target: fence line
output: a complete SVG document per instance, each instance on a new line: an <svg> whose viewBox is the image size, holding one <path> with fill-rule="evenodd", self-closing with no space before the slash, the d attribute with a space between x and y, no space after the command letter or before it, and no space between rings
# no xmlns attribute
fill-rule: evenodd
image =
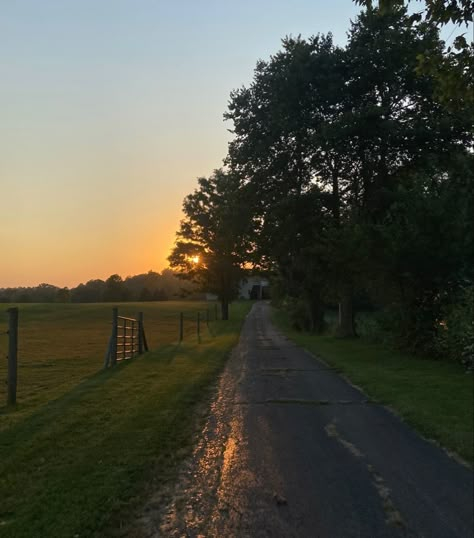
<svg viewBox="0 0 474 538"><path fill-rule="evenodd" d="M119 361L133 358L148 350L143 323L143 312L138 313L138 319L119 316L117 308L113 308L112 327L112 332L104 361L104 369L114 365ZM211 318L210 309L203 311L196 311L193 318L188 317L182 312L179 313L178 329L178 343L184 342L185 337L195 334L199 343L201 343L201 327L204 320L210 333L209 325ZM218 321L218 310L216 303L214 310L214 321ZM184 322L191 321L191 327Z"/></svg>
<svg viewBox="0 0 474 538"><path fill-rule="evenodd" d="M11 406L16 404L17 386L17 377L18 363L17 359L18 351L18 308L10 308L7 310L8 320L8 330L4 333L8 335L7 376L6 382L7 386L7 406Z"/></svg>
<svg viewBox="0 0 474 538"><path fill-rule="evenodd" d="M183 312L179 312L179 335L178 342L180 343L184 341L186 335L190 336L195 335L199 343L201 343L201 330L202 324L204 321L212 337L213 335L209 326L210 321L218 321L218 316L217 303L214 309L214 316L212 319L212 313L208 308L204 311L197 311L195 314L196 317L185 317ZM186 324L185 323L186 320L191 322L191 325L186 332L185 328Z"/></svg>
<svg viewBox="0 0 474 538"><path fill-rule="evenodd" d="M6 390L5 396L7 405L12 406L16 404L17 400L18 347L24 360L20 365L22 380L28 371L27 384L27 397L30 397L31 385L30 380L35 378L28 377L36 371L43 384L49 376L49 372L54 373L50 383L53 388L60 363L52 362L57 360L52 356L44 366L55 366L50 370L41 369L32 371L31 368L36 368L43 363L35 364L35 354L32 347L34 341L29 341L29 324L19 342L18 327L19 310L15 307L7 309L8 321L8 330L0 332L0 336L4 334L8 337L1 344L3 357L7 356L7 360L1 366L1 372L5 374L3 386ZM112 322L108 340L108 344L103 363L103 368L108 368L122 361L134 358L149 350L144 324L143 311L135 317L120 316L117 307L112 309ZM217 305L210 304L207 309L198 306L199 310L188 310L179 312L179 307L159 318L153 313L153 334L161 334L160 328L162 319L167 342L176 342L172 335L176 334L179 343L184 341L201 343L205 334L214 337L211 322L219 319ZM94 357L98 350L100 357L100 342L92 342L95 347ZM87 326L96 325L95 318L91 318ZM50 328L41 330L47 338ZM163 345L160 341L152 343L154 347ZM172 329L178 324L178 334ZM93 359L93 355L88 355L87 360ZM85 348L85 342L81 342L81 348ZM76 378L80 380L84 370ZM70 343L75 342L72 338L70 333ZM92 370L85 375L93 374ZM179 318L175 317L178 310ZM104 339L103 329L101 332ZM45 354L43 349L40 353Z"/></svg>

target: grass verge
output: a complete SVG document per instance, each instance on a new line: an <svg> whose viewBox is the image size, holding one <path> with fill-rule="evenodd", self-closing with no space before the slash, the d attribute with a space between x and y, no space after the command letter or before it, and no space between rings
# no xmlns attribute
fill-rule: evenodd
<svg viewBox="0 0 474 538"><path fill-rule="evenodd" d="M274 310L273 319L276 325L289 337L298 344L319 356L338 371L348 377L350 381L363 389L372 399L390 407L400 416L426 437L434 440L448 450L458 455L469 464L473 466L473 427L474 423L473 410L473 377L464 373L463 367L453 363L417 357L359 339L355 340L338 339L332 336L320 336L296 331L292 329L286 313L280 310Z"/></svg>
<svg viewBox="0 0 474 538"><path fill-rule="evenodd" d="M148 491L175 479L180 461L191 449L196 405L205 400L238 337L243 318L250 308L250 303L238 303L232 306L232 321L212 323L213 336L204 334L202 344L171 345L88 378L69 392L37 409L35 413L13 423L0 433L0 536L20 538L108 536L145 496Z"/></svg>

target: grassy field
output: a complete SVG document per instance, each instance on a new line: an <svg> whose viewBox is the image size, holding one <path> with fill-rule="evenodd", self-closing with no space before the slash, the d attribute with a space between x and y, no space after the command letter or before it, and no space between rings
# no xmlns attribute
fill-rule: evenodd
<svg viewBox="0 0 474 538"><path fill-rule="evenodd" d="M425 436L438 442L447 449L457 454L472 466L473 460L473 427L474 423L473 380L472 375L465 374L464 370L460 365L449 362L417 357L393 350L386 346L370 343L362 339L352 340L338 339L332 336L318 336L291 330L287 315L282 311L276 310L274 314L274 321L290 338L324 360L346 376L355 384L359 386L374 400L391 407L404 419Z"/></svg>
<svg viewBox="0 0 474 538"><path fill-rule="evenodd" d="M41 406L37 401L34 411L28 414L12 411L18 418L4 425L0 437L0 536L19 538L112 536L150 491L175 479L179 463L190 450L196 425L196 405L205 400L231 349L236 344L242 321L252 304L248 302L231 305L231 321L211 322L212 335L205 330L201 344L189 339L180 345L170 343L137 359L126 361L111 369L87 376L87 367L83 371L83 380L68 390L67 385L74 382L63 379L62 393ZM31 307L29 320L56 326L58 311L69 312L73 319L64 326L78 325L78 318L73 307L38 306ZM73 361L82 361L83 343L74 337L68 344L65 339L61 356L53 360L67 362L67 350L79 346ZM163 306L174 320L173 305L147 305L145 319L151 320L153 306L159 310L156 319L163 319ZM94 314L99 325L101 306L79 307L83 314ZM175 338L174 323L169 323L168 343ZM96 357L90 366L91 373L100 364L101 356ZM45 349L42 361L51 361L50 354ZM92 338L84 328L84 338ZM158 332L164 339L164 332L161 328ZM75 371L71 366L65 372ZM27 314L23 318L26 327Z"/></svg>
<svg viewBox="0 0 474 538"><path fill-rule="evenodd" d="M18 405L15 413L5 413L6 391L6 383L0 383L0 431L15 421L34 411L38 407L64 394L84 379L98 372L103 366L104 358L111 330L112 304L24 304L19 306L19 340ZM119 304L119 314L128 317L135 317L139 311L144 311L144 322L149 348L154 350L178 340L179 328L179 311L185 314L185 340L196 341L196 312L210 308L210 314L214 315L214 305L198 302L155 302L153 303L127 303ZM0 337L0 381L6 379L7 336L3 334ZM4 323L0 320L0 333L4 333L6 328L7 318L5 314Z"/></svg>

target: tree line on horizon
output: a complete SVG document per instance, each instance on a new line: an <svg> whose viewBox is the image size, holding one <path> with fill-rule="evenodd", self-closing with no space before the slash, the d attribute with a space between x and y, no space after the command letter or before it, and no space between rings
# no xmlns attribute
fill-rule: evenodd
<svg viewBox="0 0 474 538"><path fill-rule="evenodd" d="M124 279L119 274L114 274L105 280L93 279L74 288L60 287L46 283L42 283L37 286L29 287L0 288L0 303L79 303L161 301L200 297L196 290L196 286L188 282L182 282L171 269L164 269L161 273L152 271L134 276L129 276Z"/></svg>
<svg viewBox="0 0 474 538"><path fill-rule="evenodd" d="M223 167L207 178L198 178L198 188L184 199L183 216L169 264L184 277L219 295L225 320L229 302L235 297L239 280L251 267L272 277L272 295L286 305L296 327L320 333L326 329L327 309L338 308L337 334L342 337L357 336L356 313L364 308L376 312L376 324L400 345L419 352L458 357L474 348L474 177L473 136L474 104L467 86L453 89L449 73L420 68L420 59L426 62L449 55L439 36L438 21L410 16L401 2L384 2L384 9L367 6L350 26L346 47L335 46L331 34L282 39L282 48L267 60L258 60L251 85L232 91L225 118L233 123L233 135Z"/></svg>

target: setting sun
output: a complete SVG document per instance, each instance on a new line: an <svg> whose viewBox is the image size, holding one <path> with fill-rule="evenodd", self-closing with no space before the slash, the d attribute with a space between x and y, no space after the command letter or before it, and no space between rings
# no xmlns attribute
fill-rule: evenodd
<svg viewBox="0 0 474 538"><path fill-rule="evenodd" d="M200 257L196 255L191 258L191 260L194 264L198 264L200 259Z"/></svg>

